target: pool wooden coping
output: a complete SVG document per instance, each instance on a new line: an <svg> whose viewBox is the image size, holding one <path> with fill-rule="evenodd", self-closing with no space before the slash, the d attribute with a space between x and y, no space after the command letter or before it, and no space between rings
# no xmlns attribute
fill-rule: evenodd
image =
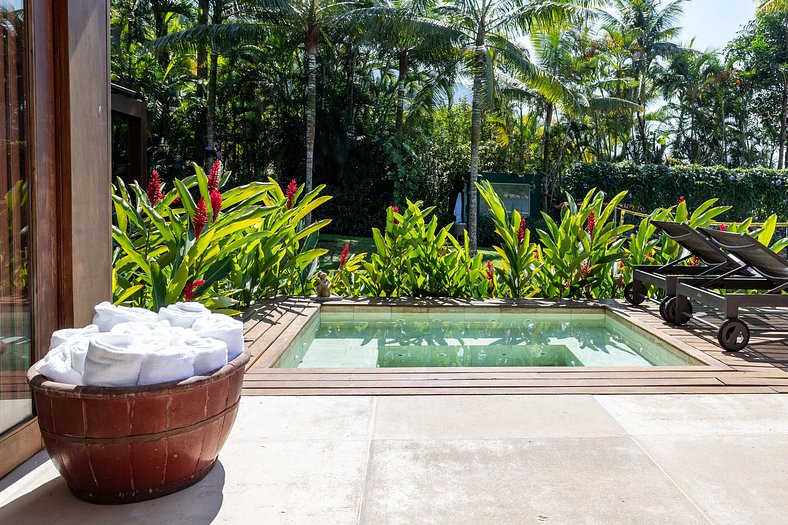
<svg viewBox="0 0 788 525"><path fill-rule="evenodd" d="M668 326L656 313L656 305L650 302L636 308L621 301L529 300L456 300L380 299L376 298L315 300L307 298L280 297L253 305L244 315L245 337L252 356L248 365L244 386L244 395L407 395L430 394L550 394L747 393L788 393L788 343L776 340L777 357L765 355L757 348L749 348L738 354L725 353L713 342L716 332L701 322L691 328ZM535 313L543 309L566 309L579 313L604 311L649 336L657 338L704 363L700 366L608 367L526 367L294 369L272 368L294 340L322 310L334 312L382 312L400 313L427 312L439 313L456 312L458 308L470 308L475 313Z"/></svg>

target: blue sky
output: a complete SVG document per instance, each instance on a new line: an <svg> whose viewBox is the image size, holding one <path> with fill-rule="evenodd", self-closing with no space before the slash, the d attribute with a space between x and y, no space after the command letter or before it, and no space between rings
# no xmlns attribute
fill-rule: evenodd
<svg viewBox="0 0 788 525"><path fill-rule="evenodd" d="M713 49L721 49L734 37L741 27L754 18L755 14L755 2L751 0L688 0L684 5L684 14L679 24L683 27L682 39L686 44L692 37L696 37L695 48L700 50Z"/></svg>

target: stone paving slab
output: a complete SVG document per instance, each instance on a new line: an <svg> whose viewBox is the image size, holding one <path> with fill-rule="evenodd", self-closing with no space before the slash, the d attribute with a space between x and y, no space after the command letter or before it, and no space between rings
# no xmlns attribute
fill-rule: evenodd
<svg viewBox="0 0 788 525"><path fill-rule="evenodd" d="M118 506L97 506L74 499L43 452L0 481L0 524L138 524L197 525L210 523L323 525L407 523L412 524L598 523L602 524L685 523L781 524L788 515L788 500L783 495L788 466L786 407L781 396L431 396L407 398L349 397L244 397L235 427L215 469L203 481L176 494L148 502Z"/></svg>

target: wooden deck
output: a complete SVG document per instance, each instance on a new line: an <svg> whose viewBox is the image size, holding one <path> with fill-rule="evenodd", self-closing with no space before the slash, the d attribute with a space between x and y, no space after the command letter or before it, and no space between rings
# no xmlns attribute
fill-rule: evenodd
<svg viewBox="0 0 788 525"><path fill-rule="evenodd" d="M685 327L670 327L658 316L656 303L648 302L636 308L621 301L606 303L606 307L627 318L635 324L693 354L702 356L709 366L622 368L513 368L311 369L270 368L309 320L319 312L321 303L302 298L282 298L267 301L248 310L244 319L247 344L252 354L244 382L244 395L386 395L469 394L633 394L788 393L788 312L775 310L763 315L741 315L753 330L750 346L738 353L724 353L716 341L716 330L722 319L712 311L696 312L695 318ZM465 301L453 300L433 301L363 299L325 302L333 309L351 309L359 306L391 309L411 308L502 308L506 311L519 311L546 306L557 307L601 307L600 303L531 300L513 301Z"/></svg>

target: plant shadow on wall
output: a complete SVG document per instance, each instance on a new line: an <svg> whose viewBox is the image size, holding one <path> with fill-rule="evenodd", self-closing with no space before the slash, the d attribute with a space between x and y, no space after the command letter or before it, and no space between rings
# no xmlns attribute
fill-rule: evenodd
<svg viewBox="0 0 788 525"><path fill-rule="evenodd" d="M274 181L257 182L221 191L231 173L222 171L221 162L215 162L208 175L195 163L195 174L182 180L173 180L173 187L165 193L158 174L154 170L147 192L134 182L129 188L119 179L113 189L114 218L113 235L115 246L113 257L113 299L115 303L139 306L155 310L181 300L199 300L214 310L232 312L260 298L277 294L308 295L312 290L312 280L317 268L317 259L327 251L316 248L318 231L329 223L328 219L306 224L304 217L331 197L319 195L325 187L321 186L307 193L292 181L285 191Z"/></svg>

